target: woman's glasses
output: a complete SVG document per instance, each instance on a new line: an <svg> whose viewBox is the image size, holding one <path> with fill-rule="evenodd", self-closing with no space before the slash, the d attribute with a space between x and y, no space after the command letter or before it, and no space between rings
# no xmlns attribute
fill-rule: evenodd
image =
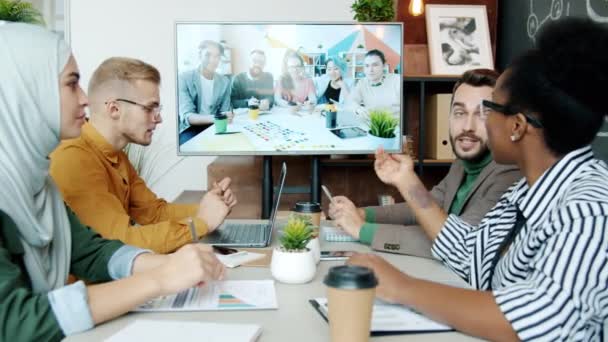
<svg viewBox="0 0 608 342"><path fill-rule="evenodd" d="M514 115L520 113L526 118L526 121L536 128L543 128L542 123L536 118L532 116L528 113L520 111L513 107L508 105L502 105L492 101L488 100L482 100L482 104L481 113L489 113L488 109L492 111L499 112L505 115Z"/></svg>

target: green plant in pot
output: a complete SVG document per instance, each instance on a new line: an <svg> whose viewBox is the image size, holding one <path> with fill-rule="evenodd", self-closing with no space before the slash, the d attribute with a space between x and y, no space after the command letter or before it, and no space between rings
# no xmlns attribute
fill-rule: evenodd
<svg viewBox="0 0 608 342"><path fill-rule="evenodd" d="M291 216L283 230L280 240L280 247L274 249L271 264L271 273L276 280L283 283L292 284L300 284L309 282L314 278L316 271L316 265L313 254L310 249L306 247L313 236L313 226L308 222L299 217Z"/></svg>
<svg viewBox="0 0 608 342"><path fill-rule="evenodd" d="M30 3L19 0L0 0L0 21L19 22L42 25L44 25L43 15Z"/></svg>
<svg viewBox="0 0 608 342"><path fill-rule="evenodd" d="M394 138L395 136L394 131L398 124L398 120L394 118L391 112L387 110L376 109L370 111L369 115L370 123L370 128L369 133L377 137L384 138Z"/></svg>
<svg viewBox="0 0 608 342"><path fill-rule="evenodd" d="M320 260L320 243L318 238L320 229L320 227L316 225L312 222L312 217L309 215L305 215L294 213L290 215L291 218L305 222L306 224L312 231L310 239L306 246L307 248L311 250L314 259L316 264L318 264Z"/></svg>
<svg viewBox="0 0 608 342"><path fill-rule="evenodd" d="M397 142L394 138L396 137L395 130L399 123L398 119L394 117L392 113L388 110L382 109L375 109L370 111L369 116L369 137L374 140L374 143L381 146L386 149L392 149Z"/></svg>
<svg viewBox="0 0 608 342"><path fill-rule="evenodd" d="M351 7L352 11L355 13L353 18L360 22L377 22L392 21L395 17L395 9L393 0L355 0Z"/></svg>
<svg viewBox="0 0 608 342"><path fill-rule="evenodd" d="M287 224L283 230L283 233L280 239L281 247L284 251L291 252L298 252L303 251L308 243L313 237L313 228L309 219L302 215L292 215L289 219Z"/></svg>

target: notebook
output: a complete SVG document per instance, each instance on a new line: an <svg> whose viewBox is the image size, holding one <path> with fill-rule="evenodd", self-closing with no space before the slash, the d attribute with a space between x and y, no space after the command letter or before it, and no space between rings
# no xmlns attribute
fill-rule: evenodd
<svg viewBox="0 0 608 342"><path fill-rule="evenodd" d="M413 310L401 305L391 304L379 300L375 300L372 315L371 328L371 336L410 333L437 332L449 331L453 331L454 329L446 325L434 321ZM326 298L315 298L308 301L327 322L328 320L328 307Z"/></svg>
<svg viewBox="0 0 608 342"><path fill-rule="evenodd" d="M262 330L259 325L251 324L226 324L186 321L153 320L144 319L135 321L105 340L107 342L130 342L134 341L157 342L163 342L172 341L176 339L182 342L198 342L202 341L213 342L231 342L256 341L261 334Z"/></svg>
<svg viewBox="0 0 608 342"><path fill-rule="evenodd" d="M222 311L245 310L257 310L278 309L278 303L276 297L276 292L273 280L230 280L228 281L212 281L202 286L193 287L178 293L159 297L151 300L141 305L133 310L139 312L193 311Z"/></svg>
<svg viewBox="0 0 608 342"><path fill-rule="evenodd" d="M342 230L338 228L327 226L322 226L321 231L322 229L322 235L325 241L332 242L358 242L359 240L353 237L347 233Z"/></svg>
<svg viewBox="0 0 608 342"><path fill-rule="evenodd" d="M278 192L272 207L271 218L267 221L262 223L256 224L240 222L237 220L228 220L213 232L205 236L198 241L219 246L242 247L265 247L270 244L275 223L281 195L283 188L287 170L286 163L283 162L279 179Z"/></svg>
<svg viewBox="0 0 608 342"><path fill-rule="evenodd" d="M257 260L262 259L266 257L266 253L259 253L248 251L240 251L233 254L223 255L215 252L216 257L228 268L234 268L247 263L253 262Z"/></svg>

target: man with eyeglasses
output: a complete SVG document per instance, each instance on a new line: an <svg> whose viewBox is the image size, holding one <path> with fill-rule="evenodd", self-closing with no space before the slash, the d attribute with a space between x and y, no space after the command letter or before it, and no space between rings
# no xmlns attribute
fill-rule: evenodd
<svg viewBox="0 0 608 342"><path fill-rule="evenodd" d="M237 201L230 188L230 178L225 178L203 197L200 203L188 205L170 204L155 195L139 176L122 149L128 144L149 145L157 125L162 122L159 91L160 75L157 69L142 61L126 58L110 58L102 63L95 71L89 83L90 120L82 128L80 138L64 141L51 155L50 173L63 195L66 202L84 224L92 227L105 238L118 239L128 244L153 250L159 253L168 253L192 241L194 233L197 238L217 228Z"/></svg>
<svg viewBox="0 0 608 342"><path fill-rule="evenodd" d="M453 150L458 159L453 163L447 175L431 192L432 197L446 212L458 215L468 223L476 225L495 204L508 187L522 177L516 167L499 165L492 160L492 156L488 148L485 120L491 95L498 75L494 70L476 69L465 72L454 86L451 109L448 116L450 141ZM336 196L330 207L329 213L336 225L363 243L371 245L374 249L391 252L431 258L431 242L417 224L416 218L406 203L376 207L356 208L352 201L343 196ZM484 108L482 101L487 104Z"/></svg>

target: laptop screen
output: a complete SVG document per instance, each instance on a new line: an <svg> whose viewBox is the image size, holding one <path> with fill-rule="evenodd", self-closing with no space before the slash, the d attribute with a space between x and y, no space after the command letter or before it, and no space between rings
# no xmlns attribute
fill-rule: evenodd
<svg viewBox="0 0 608 342"><path fill-rule="evenodd" d="M280 201L280 197L282 193L283 188L287 170L286 164L284 161L281 168L281 172L279 178L279 186L276 198L273 204L270 220L270 223L273 228L274 224L278 209Z"/></svg>

